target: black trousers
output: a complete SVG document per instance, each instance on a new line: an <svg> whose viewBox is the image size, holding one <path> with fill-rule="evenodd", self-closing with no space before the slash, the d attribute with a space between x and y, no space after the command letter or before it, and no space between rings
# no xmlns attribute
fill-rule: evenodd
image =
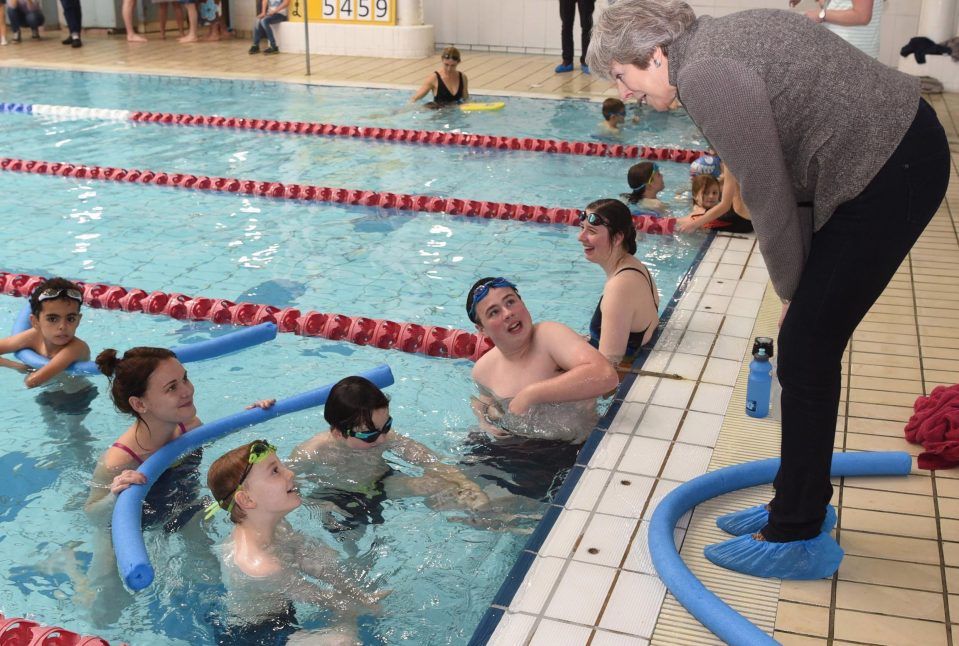
<svg viewBox="0 0 959 646"><path fill-rule="evenodd" d="M592 29L595 0L560 0L560 15L562 23L561 39L562 45L562 59L565 64L572 64L574 57L573 26L577 4L579 8L582 43L582 48L580 62L585 63L585 57L590 41L590 34Z"/></svg>
<svg viewBox="0 0 959 646"><path fill-rule="evenodd" d="M80 0L60 0L64 12L64 16L69 30L71 34L80 34L82 27L82 13Z"/></svg>
<svg viewBox="0 0 959 646"><path fill-rule="evenodd" d="M808 539L818 535L832 491L830 471L840 395L842 354L854 330L880 295L942 202L948 184L950 155L944 131L933 109L922 99L914 121L891 157L860 195L840 205L826 224L813 237L810 252L797 289L779 333L778 373L782 386L782 420L781 465L775 481L776 494L770 506L769 523L761 532L768 541L783 542Z"/></svg>

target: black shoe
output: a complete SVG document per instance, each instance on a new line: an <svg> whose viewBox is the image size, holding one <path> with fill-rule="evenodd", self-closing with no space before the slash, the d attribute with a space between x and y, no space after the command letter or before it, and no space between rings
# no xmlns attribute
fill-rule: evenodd
<svg viewBox="0 0 959 646"><path fill-rule="evenodd" d="M17 44L21 43L21 34L19 30L15 32L14 32L11 39L11 42Z"/></svg>
<svg viewBox="0 0 959 646"><path fill-rule="evenodd" d="M267 48L262 52L267 55L279 53L279 51L278 47L272 46L271 46Z"/></svg>
<svg viewBox="0 0 959 646"><path fill-rule="evenodd" d="M41 37L37 28L32 28L31 31L32 32L31 37L34 40L40 40Z"/></svg>
<svg viewBox="0 0 959 646"><path fill-rule="evenodd" d="M247 53L251 55L260 53L260 50L258 45L252 45L248 51L249 52Z"/></svg>
<svg viewBox="0 0 959 646"><path fill-rule="evenodd" d="M73 36L69 36L61 42L64 45L71 45L73 41Z"/></svg>
<svg viewBox="0 0 959 646"><path fill-rule="evenodd" d="M78 37L73 37L75 38L71 38L71 46L74 48L78 48L82 47L82 43L80 38Z"/></svg>

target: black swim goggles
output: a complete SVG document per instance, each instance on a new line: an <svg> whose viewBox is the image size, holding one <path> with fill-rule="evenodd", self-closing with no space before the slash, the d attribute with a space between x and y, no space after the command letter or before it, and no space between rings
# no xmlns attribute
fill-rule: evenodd
<svg viewBox="0 0 959 646"><path fill-rule="evenodd" d="M392 427L393 419L390 415L382 428L378 429L374 427L370 430L366 431L357 431L353 429L348 429L346 432L348 437L353 437L367 443L373 443L382 435L388 434Z"/></svg>
<svg viewBox="0 0 959 646"><path fill-rule="evenodd" d="M606 219L594 212L579 211L578 218L581 225L584 221L593 226L609 226L609 223Z"/></svg>
<svg viewBox="0 0 959 646"><path fill-rule="evenodd" d="M47 288L40 293L37 298L37 302L42 302L63 297L72 299L82 303L83 299L82 292L76 289L70 288Z"/></svg>

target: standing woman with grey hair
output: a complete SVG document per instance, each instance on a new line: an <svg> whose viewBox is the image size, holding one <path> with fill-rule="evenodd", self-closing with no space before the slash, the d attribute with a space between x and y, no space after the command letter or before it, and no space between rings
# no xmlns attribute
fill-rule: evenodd
<svg viewBox="0 0 959 646"><path fill-rule="evenodd" d="M779 377L783 387L781 465L775 480L775 496L769 504L722 517L718 524L738 537L706 548L706 557L718 565L752 575L796 579L830 577L838 568L844 552L830 535L836 512L827 506L833 493L829 475L840 395L842 354L851 334L883 290L943 200L948 180L950 157L945 135L933 109L920 97L918 80L886 67L803 16L780 10L749 10L721 17L696 17L687 3L677 0L621 0L605 11L594 30L587 61L594 73L614 79L623 100L644 99L657 110L665 110L676 96L741 184L774 289L783 301L779 338Z"/></svg>

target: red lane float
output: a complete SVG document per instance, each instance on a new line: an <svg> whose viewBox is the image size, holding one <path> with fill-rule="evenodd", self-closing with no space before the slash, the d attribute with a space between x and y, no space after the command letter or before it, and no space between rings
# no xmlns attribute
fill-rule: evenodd
<svg viewBox="0 0 959 646"><path fill-rule="evenodd" d="M256 119L139 111L130 113L129 119L138 122L171 125L216 127L323 136L336 136L433 145L454 145L502 150L517 150L548 153L629 158L642 158L657 161L671 161L689 164L707 151L697 150L559 140L524 137L499 136L452 132L417 130Z"/></svg>
<svg viewBox="0 0 959 646"><path fill-rule="evenodd" d="M82 635L62 628L45 626L41 625L34 621L23 618L14 617L9 619L0 614L0 643L4 646L110 646L109 642L99 637Z"/></svg>
<svg viewBox="0 0 959 646"><path fill-rule="evenodd" d="M84 303L90 307L163 315L182 320L207 320L219 324L252 326L267 322L275 323L279 331L305 336L316 336L334 340L444 358L477 360L493 346L487 337L464 330L313 311L302 313L298 309L251 303L236 303L232 301L156 291L149 293L142 289L77 282L83 291ZM0 293L20 297L28 297L46 277L0 272Z"/></svg>
<svg viewBox="0 0 959 646"><path fill-rule="evenodd" d="M579 209L483 201L448 197L405 194L271 182L159 172L144 170L105 167L0 157L0 170L132 183L149 184L189 189L239 193L282 199L293 199L355 205L387 209L449 214L490 219L513 220L550 224L579 225ZM676 219L634 215L634 224L638 231L653 234L673 234Z"/></svg>

